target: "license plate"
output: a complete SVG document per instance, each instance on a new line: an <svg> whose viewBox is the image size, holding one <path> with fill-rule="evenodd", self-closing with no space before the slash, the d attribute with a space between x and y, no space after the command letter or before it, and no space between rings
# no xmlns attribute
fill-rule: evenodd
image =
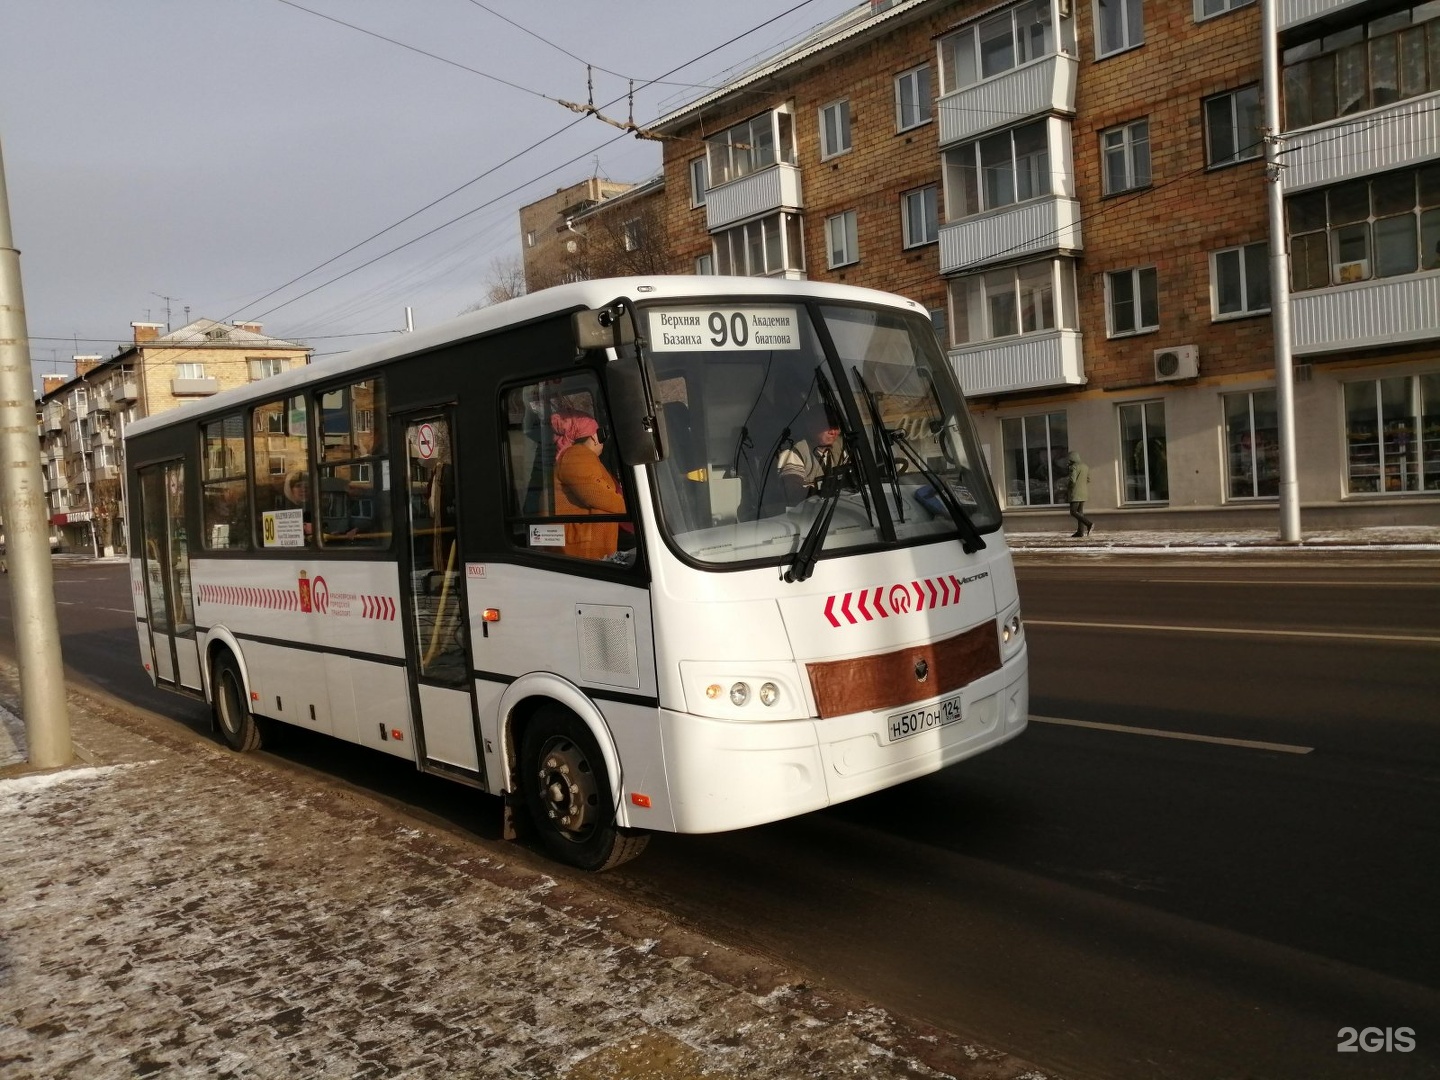
<svg viewBox="0 0 1440 1080"><path fill-rule="evenodd" d="M893 714L887 717L885 728L886 742L893 743L926 731L935 729L962 720L961 695L957 694L920 708Z"/></svg>

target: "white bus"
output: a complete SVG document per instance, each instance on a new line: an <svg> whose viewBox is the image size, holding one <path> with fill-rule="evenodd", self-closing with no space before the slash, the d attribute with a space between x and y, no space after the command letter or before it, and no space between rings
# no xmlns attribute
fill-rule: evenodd
<svg viewBox="0 0 1440 1080"><path fill-rule="evenodd" d="M689 276L591 281L549 289L351 354L271 376L130 425L126 447L132 585L142 660L156 684L209 700L220 736L235 750L256 749L279 724L297 725L412 761L419 768L503 797L506 836L527 822L550 855L581 868L602 870L638 853L652 830L703 834L809 812L930 773L1017 736L1028 723L1027 657L1015 577L991 480L960 392L921 305L883 292L817 283Z"/></svg>

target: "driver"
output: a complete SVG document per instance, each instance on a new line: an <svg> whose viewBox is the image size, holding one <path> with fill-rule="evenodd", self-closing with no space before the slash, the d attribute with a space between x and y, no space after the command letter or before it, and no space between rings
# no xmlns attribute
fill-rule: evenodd
<svg viewBox="0 0 1440 1080"><path fill-rule="evenodd" d="M840 438L840 422L828 407L808 409L802 417L799 428L801 437L782 450L778 458L778 470L787 507L795 505L814 493L821 478L845 460L843 442Z"/></svg>

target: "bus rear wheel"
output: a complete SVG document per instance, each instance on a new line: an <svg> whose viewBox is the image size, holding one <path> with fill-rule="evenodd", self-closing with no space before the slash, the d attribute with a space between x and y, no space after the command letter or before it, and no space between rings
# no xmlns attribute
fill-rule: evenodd
<svg viewBox="0 0 1440 1080"><path fill-rule="evenodd" d="M225 742L231 749L242 752L254 750L262 745L261 730L248 706L244 684L237 662L228 651L221 651L215 659L212 674L212 706L217 726Z"/></svg>
<svg viewBox="0 0 1440 1080"><path fill-rule="evenodd" d="M520 767L522 790L529 815L548 854L560 861L586 871L598 872L612 868L640 854L648 842L648 833L618 827L615 820L615 805L600 749L588 727L570 712L557 708L544 708L527 723L521 742Z"/></svg>

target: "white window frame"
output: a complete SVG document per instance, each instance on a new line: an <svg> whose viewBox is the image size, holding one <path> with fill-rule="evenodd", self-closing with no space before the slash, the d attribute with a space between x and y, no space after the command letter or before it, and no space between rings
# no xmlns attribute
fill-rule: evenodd
<svg viewBox="0 0 1440 1080"><path fill-rule="evenodd" d="M1140 189L1150 186L1152 181L1150 146L1147 117L1100 131L1102 188L1106 196ZM1111 170L1109 166L1113 149L1123 156L1125 174L1123 186L1110 187ZM1137 148L1143 146L1143 178ZM1137 129L1144 128L1143 139L1137 136ZM1111 144L1115 136L1119 136L1119 141Z"/></svg>
<svg viewBox="0 0 1440 1080"><path fill-rule="evenodd" d="M1101 59L1119 54L1138 47L1144 44L1144 13L1143 0L1094 0L1092 10L1095 38L1096 58ZM1102 42L1100 29L1102 25L1100 12L1102 5L1113 3L1125 11L1121 21L1123 41L1106 50ZM1137 32L1132 24L1135 20L1130 12L1138 7L1139 12L1139 27ZM1135 40L1131 40L1132 33L1136 34Z"/></svg>
<svg viewBox="0 0 1440 1080"><path fill-rule="evenodd" d="M706 156L702 156L691 159L688 166L691 192L691 209L702 207L706 204L706 193L708 189L708 169Z"/></svg>
<svg viewBox="0 0 1440 1080"><path fill-rule="evenodd" d="M825 104L818 111L819 137L822 162L851 151L853 145L849 98L845 98ZM831 147L828 132L827 115L833 111L836 119L835 128L835 138L844 144Z"/></svg>
<svg viewBox="0 0 1440 1080"><path fill-rule="evenodd" d="M859 262L858 229L858 212L852 209L826 218L826 240L827 268L833 269ZM837 244L837 229L839 233Z"/></svg>
<svg viewBox="0 0 1440 1080"><path fill-rule="evenodd" d="M249 377L253 381L273 376L288 370L288 358L282 357L248 357L247 362Z"/></svg>
<svg viewBox="0 0 1440 1080"><path fill-rule="evenodd" d="M695 260L695 275L708 276L715 274L714 265L714 257L713 252L697 256Z"/></svg>
<svg viewBox="0 0 1440 1080"><path fill-rule="evenodd" d="M206 378L204 362L191 361L189 362L175 362L175 378L187 380L201 380Z"/></svg>
<svg viewBox="0 0 1440 1080"><path fill-rule="evenodd" d="M895 113L897 133L914 129L931 122L932 114L930 66L927 62L895 76ZM916 119L907 125L905 118L907 109L913 110Z"/></svg>
<svg viewBox="0 0 1440 1080"><path fill-rule="evenodd" d="M1212 169L1225 167L1261 157L1264 153L1261 126L1263 119L1261 113L1260 84L1252 84L1205 98L1202 103L1203 127L1204 125L1206 167ZM1223 101L1228 102L1232 136L1235 143L1229 155L1223 158L1217 156L1214 146L1210 120L1212 103L1217 103ZM1239 98L1253 92L1256 102L1255 115L1257 119L1256 132L1257 138L1248 148L1248 152L1240 145Z"/></svg>
<svg viewBox="0 0 1440 1080"><path fill-rule="evenodd" d="M1021 56L1030 51L1021 29L1015 23L1022 10L1035 11L1035 4L1014 4L1006 11L979 17L971 24L940 39L938 46L940 69L940 93L944 95L1005 75L1017 68L1055 54L1059 51L1059 35L1053 21L1047 24L1035 23L1029 25L1045 25L1043 51L1033 55ZM1010 63L988 75L984 73L984 61L981 48L982 28L996 24L1001 19L1009 20L1011 45ZM1069 20L1069 0L1061 0L1061 20ZM961 68L967 65L975 77L962 80ZM961 65L961 54L968 54L968 64Z"/></svg>
<svg viewBox="0 0 1440 1080"><path fill-rule="evenodd" d="M1270 312L1269 294L1269 267L1268 242L1261 241L1218 250L1210 254L1210 276L1212 321L1219 321L1246 317ZM1239 288L1242 301L1239 310L1222 312L1220 307L1221 258L1231 254L1236 255L1239 274ZM1260 262L1266 288L1266 299L1263 306L1252 306L1252 295L1255 288L1247 256L1254 248L1262 251Z"/></svg>
<svg viewBox="0 0 1440 1080"><path fill-rule="evenodd" d="M905 192L901 196L903 248L907 250L938 242L939 226L939 190L937 184L931 184L924 187ZM921 222L921 238L917 239L913 227L913 207L917 198L922 211L926 210L926 201L930 204L927 220ZM933 234L924 227L934 222Z"/></svg>
<svg viewBox="0 0 1440 1080"><path fill-rule="evenodd" d="M526 246L532 248L536 245L537 239L535 230L528 230L526 233Z"/></svg>
<svg viewBox="0 0 1440 1080"><path fill-rule="evenodd" d="M1198 23L1223 15L1255 2L1255 0L1194 0L1194 21ZM1206 11L1207 7L1214 9Z"/></svg>
<svg viewBox="0 0 1440 1080"><path fill-rule="evenodd" d="M1109 272L1105 276L1105 285L1107 336L1111 338L1127 337L1156 332L1159 328L1159 292L1157 268L1153 265ZM1127 329L1117 329L1115 323L1115 298L1112 285L1115 279L1126 275L1130 277L1133 301L1135 308L1135 327ZM1152 275L1155 283L1156 311L1154 324L1144 323L1143 298L1143 275Z"/></svg>
<svg viewBox="0 0 1440 1080"><path fill-rule="evenodd" d="M1116 412L1122 506L1165 505L1170 499L1168 476L1168 417L1164 399L1147 398L1117 403ZM1132 454L1127 454L1125 444L1125 410L1139 409L1141 436L1140 443L1147 449L1141 458L1142 469L1132 472L1135 463ZM1150 444L1156 438L1160 439L1165 453L1162 461L1164 494L1157 494L1156 476L1151 470ZM1156 405L1160 407L1160 436L1152 433L1149 408ZM1140 480L1144 490L1144 498L1130 499L1129 494L1131 477Z"/></svg>

